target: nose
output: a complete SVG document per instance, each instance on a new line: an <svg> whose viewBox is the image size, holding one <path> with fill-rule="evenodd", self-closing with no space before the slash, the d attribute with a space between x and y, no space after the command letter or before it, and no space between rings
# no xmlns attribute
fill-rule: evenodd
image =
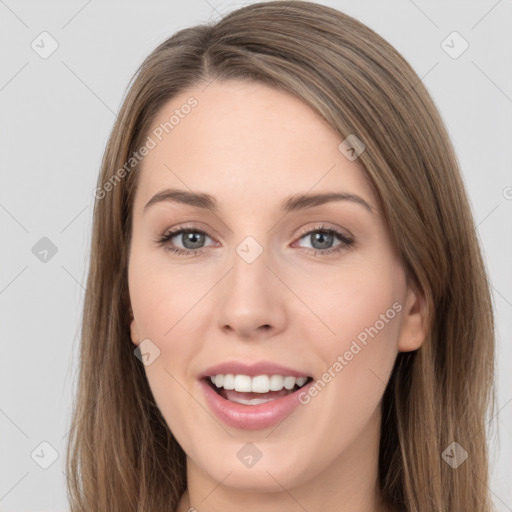
<svg viewBox="0 0 512 512"><path fill-rule="evenodd" d="M225 277L218 298L218 327L226 333L238 338L259 340L275 336L285 328L286 320L285 302L291 298L286 296L286 288L282 281L276 276L276 269L270 267L266 251L264 251L253 261L242 252L236 252L232 260L232 267Z"/></svg>

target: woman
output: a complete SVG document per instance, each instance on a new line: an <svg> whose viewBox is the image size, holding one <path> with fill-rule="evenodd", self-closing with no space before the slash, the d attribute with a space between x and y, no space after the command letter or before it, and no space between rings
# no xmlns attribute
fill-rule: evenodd
<svg viewBox="0 0 512 512"><path fill-rule="evenodd" d="M426 511L491 510L485 424L493 404L494 330L489 287L456 157L439 113L417 75L395 49L365 25L331 8L308 2L283 1L252 4L233 12L214 25L183 29L156 48L140 67L125 100L107 146L97 187L91 257L82 329L80 382L68 453L70 510L149 511L223 510Z"/></svg>

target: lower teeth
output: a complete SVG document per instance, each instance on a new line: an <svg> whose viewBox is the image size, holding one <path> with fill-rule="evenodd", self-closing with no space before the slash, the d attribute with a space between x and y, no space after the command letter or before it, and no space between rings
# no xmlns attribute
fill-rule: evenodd
<svg viewBox="0 0 512 512"><path fill-rule="evenodd" d="M216 392L226 400L245 405L257 405L262 404L287 396L295 391L296 387L292 390L287 390L283 389L278 392L271 391L267 393L241 392L235 392L232 390L228 391L224 390Z"/></svg>
<svg viewBox="0 0 512 512"><path fill-rule="evenodd" d="M271 398L267 399L259 399L257 398L248 400L241 398L234 398L228 400L230 401L246 405L257 405L265 403L273 400L275 400Z"/></svg>

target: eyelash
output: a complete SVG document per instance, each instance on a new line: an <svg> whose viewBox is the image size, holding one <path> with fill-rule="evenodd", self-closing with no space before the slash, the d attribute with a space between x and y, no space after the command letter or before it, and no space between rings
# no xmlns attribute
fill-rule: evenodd
<svg viewBox="0 0 512 512"><path fill-rule="evenodd" d="M313 233L320 232L334 235L342 242L333 248L323 250L319 249L301 248L307 252L319 253L323 257L334 253L338 253L353 246L355 244L354 240L343 234L337 229L333 227L321 225L309 230L305 229L301 229L301 236L297 239L299 240ZM209 237L208 233L200 229L197 226L191 225L189 226L180 226L166 232L156 240L157 245L164 247L168 251L183 256L199 256L204 250L204 248L193 250L183 249L167 245L173 237L186 232L190 232L203 234Z"/></svg>

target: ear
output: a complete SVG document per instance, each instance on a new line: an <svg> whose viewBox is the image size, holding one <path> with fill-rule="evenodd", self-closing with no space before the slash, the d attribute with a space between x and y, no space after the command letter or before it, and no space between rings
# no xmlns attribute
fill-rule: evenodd
<svg viewBox="0 0 512 512"><path fill-rule="evenodd" d="M132 308L131 309L131 305L129 309L130 313L130 319L131 317L130 324L131 337L132 343L136 346L138 346L140 341L138 329L136 321L135 321Z"/></svg>
<svg viewBox="0 0 512 512"><path fill-rule="evenodd" d="M417 350L422 344L426 338L428 321L427 316L427 302L423 291L409 283L407 295L404 306L402 323L398 346L399 352L407 352Z"/></svg>

